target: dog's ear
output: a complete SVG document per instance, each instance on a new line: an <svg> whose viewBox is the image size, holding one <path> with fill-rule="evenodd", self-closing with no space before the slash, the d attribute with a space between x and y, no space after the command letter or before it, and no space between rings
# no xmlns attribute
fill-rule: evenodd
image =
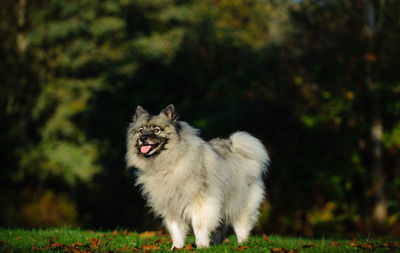
<svg viewBox="0 0 400 253"><path fill-rule="evenodd" d="M178 116L178 115L175 111L175 109L173 105L174 104L171 104L166 107L166 108L162 110L162 114L163 112L168 118L170 120L175 122L177 120Z"/></svg>
<svg viewBox="0 0 400 253"><path fill-rule="evenodd" d="M146 115L149 113L140 106L137 106L136 111L133 117L133 121L135 121L142 115Z"/></svg>

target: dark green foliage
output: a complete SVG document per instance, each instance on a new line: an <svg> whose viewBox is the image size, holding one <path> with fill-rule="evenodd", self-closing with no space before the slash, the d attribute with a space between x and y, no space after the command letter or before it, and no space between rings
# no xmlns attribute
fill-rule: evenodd
<svg viewBox="0 0 400 253"><path fill-rule="evenodd" d="M201 129L204 138L226 136L236 130L246 130L263 140L272 157L272 165L266 182L269 190L267 201L262 205L259 231L313 235L368 232L374 229L371 217L375 204L374 162L370 132L377 114L383 122L383 162L387 215L384 226L378 232L400 233L399 197L400 177L400 98L399 50L400 6L397 1L372 1L375 20L375 33L370 33L367 18L368 1L160 1L156 0L86 1L2 1L0 28L1 45L0 130L2 168L0 174L0 223L4 226L54 226L65 224L98 227L132 226L146 228L157 226L133 185L133 174L124 170L125 132L138 104L155 114L172 102L181 118ZM54 214L49 219L44 210Z"/></svg>

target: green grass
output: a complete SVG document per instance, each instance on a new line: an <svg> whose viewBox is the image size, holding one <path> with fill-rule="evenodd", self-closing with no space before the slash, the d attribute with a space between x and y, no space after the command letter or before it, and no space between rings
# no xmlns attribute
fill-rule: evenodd
<svg viewBox="0 0 400 253"><path fill-rule="evenodd" d="M114 231L106 232L90 231L62 228L58 229L38 230L6 229L0 228L0 252L101 252L170 252L171 241L168 235L153 231L140 234L135 232L125 231ZM327 252L367 252L371 251L378 252L400 252L400 247L398 242L391 240L387 240L383 241L380 239L373 240L369 239L345 240L317 239L311 239L277 236L273 235L269 236L252 236L249 241L242 245L236 244L236 237L232 234L223 244L206 249L199 250L199 252L235 252L239 251L254 252ZM186 244L186 248L178 251L183 252L190 252L195 250L194 243L194 237L190 236Z"/></svg>

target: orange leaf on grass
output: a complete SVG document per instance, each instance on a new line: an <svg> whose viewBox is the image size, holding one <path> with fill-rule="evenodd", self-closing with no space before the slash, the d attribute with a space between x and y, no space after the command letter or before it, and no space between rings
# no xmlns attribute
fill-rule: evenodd
<svg viewBox="0 0 400 253"><path fill-rule="evenodd" d="M188 244L184 249L189 250L193 250L192 244Z"/></svg>
<svg viewBox="0 0 400 253"><path fill-rule="evenodd" d="M155 245L143 245L141 246L143 250L157 250L161 249L159 246Z"/></svg>
<svg viewBox="0 0 400 253"><path fill-rule="evenodd" d="M128 249L126 246L126 244L124 244L123 248L119 248L118 251L124 252L128 252L131 251L132 253L133 249Z"/></svg>
<svg viewBox="0 0 400 253"><path fill-rule="evenodd" d="M73 243L71 246L74 247L81 247L84 245L82 243L78 241L78 242Z"/></svg>
<svg viewBox="0 0 400 253"><path fill-rule="evenodd" d="M240 251L241 251L248 248L247 246L241 246L237 248L235 248L235 250Z"/></svg>
<svg viewBox="0 0 400 253"><path fill-rule="evenodd" d="M359 245L353 242L349 242L351 243L347 244L353 247L357 247Z"/></svg>
<svg viewBox="0 0 400 253"><path fill-rule="evenodd" d="M364 243L362 246L362 248L370 250L374 250L374 245L371 243Z"/></svg>
<svg viewBox="0 0 400 253"><path fill-rule="evenodd" d="M331 246L338 246L341 244L335 241L331 241L328 245Z"/></svg>
<svg viewBox="0 0 400 253"><path fill-rule="evenodd" d="M98 241L98 239L94 238L90 238L91 244L92 245L97 245Z"/></svg>
<svg viewBox="0 0 400 253"><path fill-rule="evenodd" d="M378 247L386 248L395 249L399 248L399 243L397 242L386 242L384 243L375 247L379 248Z"/></svg>
<svg viewBox="0 0 400 253"><path fill-rule="evenodd" d="M101 244L100 238L90 238L91 244L90 243L90 248L94 249L98 249L99 247L100 242Z"/></svg>
<svg viewBox="0 0 400 253"><path fill-rule="evenodd" d="M264 240L265 241L270 242L270 241L269 237L265 234L263 232L262 236Z"/></svg>
<svg viewBox="0 0 400 253"><path fill-rule="evenodd" d="M51 245L51 249L52 247L53 249L60 248L67 246L61 243L56 243L58 242L54 243L51 243L50 247Z"/></svg>
<svg viewBox="0 0 400 253"><path fill-rule="evenodd" d="M141 250L140 248L136 246L130 249L126 247L125 243L123 248L120 248L116 251L119 252L134 252L141 251Z"/></svg>
<svg viewBox="0 0 400 253"><path fill-rule="evenodd" d="M285 248L277 248L271 247L271 252L274 252L285 253L289 251Z"/></svg>
<svg viewBox="0 0 400 253"><path fill-rule="evenodd" d="M146 231L144 232L139 234L140 237L145 239L146 238L150 238L156 236L156 232L154 231Z"/></svg>
<svg viewBox="0 0 400 253"><path fill-rule="evenodd" d="M127 230L125 230L120 233L123 235L131 235L132 233Z"/></svg>

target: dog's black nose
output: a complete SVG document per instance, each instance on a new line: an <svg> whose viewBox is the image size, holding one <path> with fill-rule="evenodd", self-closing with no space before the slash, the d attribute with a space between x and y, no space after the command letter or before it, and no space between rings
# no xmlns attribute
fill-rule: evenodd
<svg viewBox="0 0 400 253"><path fill-rule="evenodd" d="M143 142L147 141L148 137L147 135L143 135L141 136L140 137L140 141Z"/></svg>

